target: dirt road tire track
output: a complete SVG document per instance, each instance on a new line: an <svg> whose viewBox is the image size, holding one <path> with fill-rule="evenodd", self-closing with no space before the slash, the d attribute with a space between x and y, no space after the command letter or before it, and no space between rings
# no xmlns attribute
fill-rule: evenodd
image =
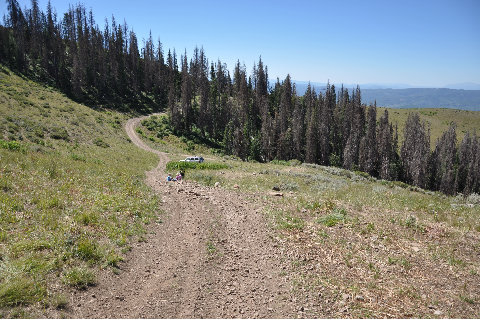
<svg viewBox="0 0 480 319"><path fill-rule="evenodd" d="M99 284L85 292L78 292L71 300L71 313L74 318L294 318L294 302L290 295L290 288L281 275L287 261L283 259L269 235L269 231L261 211L261 199L255 200L255 194L247 198L242 193L201 186L188 180L183 183L165 183L164 169L168 159L166 154L150 148L135 134L135 128L143 118L136 118L128 121L125 127L127 134L134 144L159 156L159 165L154 169L146 173L146 183L162 197L163 222L150 225L147 243L135 243L125 262L121 266L121 273L116 275L109 271L102 272L99 277Z"/></svg>

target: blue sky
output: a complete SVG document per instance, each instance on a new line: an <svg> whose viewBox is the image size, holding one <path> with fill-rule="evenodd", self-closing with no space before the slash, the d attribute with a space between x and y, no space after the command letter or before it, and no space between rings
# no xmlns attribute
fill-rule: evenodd
<svg viewBox="0 0 480 319"><path fill-rule="evenodd" d="M140 40L146 38L151 29L154 40L161 39L164 49L175 48L177 52L191 54L196 45L203 46L210 61L220 59L232 70L237 59L250 71L260 55L268 66L270 78L284 78L289 72L294 79L301 81L365 84L373 83L384 84L404 83L416 86L439 87L455 83L471 82L480 83L480 0L356 1L352 0L336 1L240 1L181 1L142 0L96 1L92 0L72 1L50 0L60 18L68 8L69 3L83 3L87 9L92 9L97 22L103 30L105 17L110 19L113 14L118 22L126 21ZM0 0L0 12L6 13L5 0ZM48 0L39 0L40 7L45 11ZM30 6L30 0L20 0L21 7Z"/></svg>

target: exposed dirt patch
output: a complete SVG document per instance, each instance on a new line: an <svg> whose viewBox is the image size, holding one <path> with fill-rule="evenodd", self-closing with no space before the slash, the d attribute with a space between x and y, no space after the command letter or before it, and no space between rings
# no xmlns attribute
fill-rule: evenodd
<svg viewBox="0 0 480 319"><path fill-rule="evenodd" d="M146 243L136 243L122 266L119 276L107 270L100 275L99 284L85 292L78 292L72 297L70 313L75 318L292 318L297 311L296 302L290 293L291 289L284 274L289 264L277 245L262 213L262 199L253 194L248 198L243 194L218 188L204 187L187 180L182 183L165 182L164 168L168 158L166 154L149 148L135 133L135 128L142 119L138 118L127 121L126 130L131 140L141 148L156 153L159 157L159 164L155 169L146 173L146 181L163 199L162 209L165 213L163 220L151 225Z"/></svg>

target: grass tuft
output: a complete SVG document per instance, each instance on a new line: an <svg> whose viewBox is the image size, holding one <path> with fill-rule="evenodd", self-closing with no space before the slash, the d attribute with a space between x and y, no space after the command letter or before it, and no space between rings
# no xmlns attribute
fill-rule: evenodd
<svg viewBox="0 0 480 319"><path fill-rule="evenodd" d="M96 284L96 277L94 273L90 269L81 267L77 267L65 272L63 276L63 282L67 285L78 289L83 290L87 288Z"/></svg>
<svg viewBox="0 0 480 319"><path fill-rule="evenodd" d="M0 307L7 307L24 306L32 304L41 300L46 296L47 291L45 286L43 283L37 282L32 279L28 277L15 277L1 283L0 284Z"/></svg>
<svg viewBox="0 0 480 319"><path fill-rule="evenodd" d="M335 226L340 223L344 223L346 220L346 216L347 214L345 209L341 208L335 208L333 212L330 214L323 216L319 217L316 222L323 224L328 227L332 227Z"/></svg>
<svg viewBox="0 0 480 319"><path fill-rule="evenodd" d="M76 255L80 258L86 261L88 261L94 263L102 259L102 255L97 245L92 239L88 238L85 238L80 240L77 244L76 251Z"/></svg>

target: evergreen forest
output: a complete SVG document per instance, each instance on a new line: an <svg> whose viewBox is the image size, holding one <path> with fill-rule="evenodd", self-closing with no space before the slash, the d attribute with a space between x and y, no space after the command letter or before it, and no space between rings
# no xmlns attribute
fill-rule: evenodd
<svg viewBox="0 0 480 319"><path fill-rule="evenodd" d="M376 104L362 105L360 87L349 89L328 84L324 92L317 92L310 85L303 96L298 96L291 77L269 82L268 69L260 57L250 73L238 61L231 72L225 62L209 60L203 48L196 47L191 54L164 49L160 41L154 41L151 35L140 45L136 35L125 22L119 25L114 17L106 21L102 30L94 19L93 13L80 4L72 7L60 18L49 3L45 12L40 9L37 0L32 0L30 9L22 9L16 0L7 0L8 10L0 27L0 62L19 73L42 83L55 87L76 101L94 108L103 108L135 113L168 112L171 129L176 135L195 136L226 154L234 155L242 159L262 162L296 160L302 162L341 167L366 173L380 179L397 181L450 195L480 193L480 138L475 131L466 133L462 141L457 143L456 126L453 122L431 148L429 128L416 113L410 113L404 128L393 126L386 109L378 121ZM399 145L398 138L399 130L403 130L403 142Z"/></svg>

